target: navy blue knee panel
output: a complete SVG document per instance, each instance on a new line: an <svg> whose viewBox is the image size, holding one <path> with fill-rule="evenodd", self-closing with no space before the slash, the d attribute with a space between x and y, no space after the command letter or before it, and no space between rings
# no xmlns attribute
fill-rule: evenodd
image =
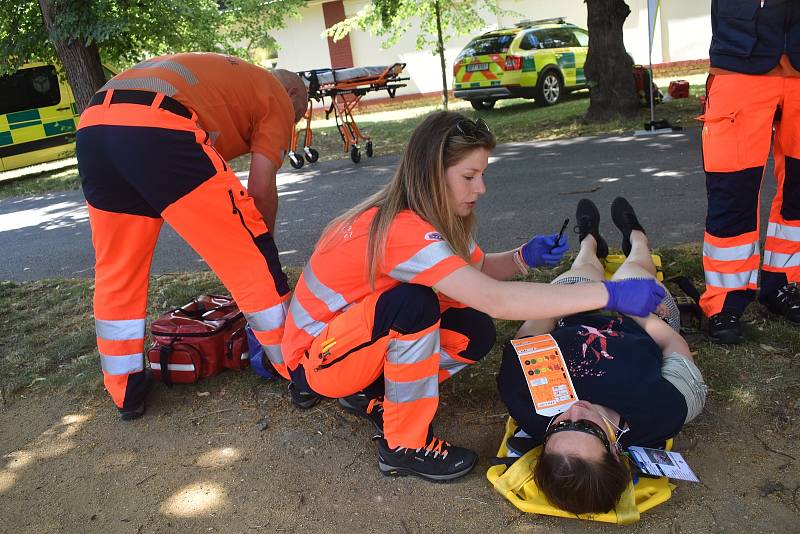
<svg viewBox="0 0 800 534"><path fill-rule="evenodd" d="M434 291L430 287L414 284L401 284L381 294L377 302L372 335L374 339L381 337L390 330L394 330L403 334L419 332L435 324L440 319L439 302Z"/></svg>
<svg viewBox="0 0 800 534"><path fill-rule="evenodd" d="M474 361L478 361L486 355L494 345L496 338L496 330L493 320L486 314L472 308L449 308L441 315L441 329L455 331L470 339L467 348L458 353L458 356Z"/></svg>
<svg viewBox="0 0 800 534"><path fill-rule="evenodd" d="M708 199L708 208L706 222L706 230L712 235L718 237L731 237L754 231L757 226L758 204L758 197L763 174L763 167L758 167L735 172L726 173L706 172L706 180Z"/></svg>

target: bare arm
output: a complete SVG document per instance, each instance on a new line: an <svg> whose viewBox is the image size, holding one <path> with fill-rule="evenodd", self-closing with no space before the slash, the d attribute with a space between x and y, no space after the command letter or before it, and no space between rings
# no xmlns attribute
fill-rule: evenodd
<svg viewBox="0 0 800 534"><path fill-rule="evenodd" d="M435 284L435 289L468 306L484 312L495 318L512 320L543 319L563 316L605 307L610 296L602 283L591 283L567 286L513 281L506 282L498 281L470 266L465 266L455 271Z"/></svg>
<svg viewBox="0 0 800 534"><path fill-rule="evenodd" d="M665 356L673 353L677 353L693 361L690 348L682 336L655 314L651 314L645 318L632 317L646 332L657 344Z"/></svg>
<svg viewBox="0 0 800 534"><path fill-rule="evenodd" d="M261 154L256 153L252 153L251 158L250 171L248 181L248 194L254 199L255 205L261 214L270 232L275 235L275 223L277 211L277 196L276 175L278 169L269 158Z"/></svg>
<svg viewBox="0 0 800 534"><path fill-rule="evenodd" d="M497 280L508 280L514 277L515 275L520 274L520 270L515 263L513 259L513 250L504 252L485 254L484 261L480 270L488 276Z"/></svg>

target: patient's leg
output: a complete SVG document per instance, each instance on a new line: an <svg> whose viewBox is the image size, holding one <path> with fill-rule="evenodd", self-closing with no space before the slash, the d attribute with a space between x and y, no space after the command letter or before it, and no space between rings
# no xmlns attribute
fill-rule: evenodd
<svg viewBox="0 0 800 534"><path fill-rule="evenodd" d="M647 237L644 233L638 230L632 230L630 236L631 250L625 261L617 270L612 277L612 280L617 280L629 278L655 278L657 271L652 259Z"/></svg>
<svg viewBox="0 0 800 534"><path fill-rule="evenodd" d="M573 277L582 277L587 278L593 281L600 281L604 279L604 268L597 256L597 243L592 235L588 235L581 241L579 252L570 269L556 278L553 282L555 284L564 278Z"/></svg>

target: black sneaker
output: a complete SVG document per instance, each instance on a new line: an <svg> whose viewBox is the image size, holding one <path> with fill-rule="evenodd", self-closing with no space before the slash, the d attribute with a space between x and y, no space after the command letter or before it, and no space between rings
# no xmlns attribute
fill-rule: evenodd
<svg viewBox="0 0 800 534"><path fill-rule="evenodd" d="M616 197L611 204L611 213L613 222L620 230L622 234L622 242L621 246L625 257L629 255L632 247L630 237L632 230L638 230L644 232L642 225L639 222L634 210L628 201L622 197Z"/></svg>
<svg viewBox="0 0 800 534"><path fill-rule="evenodd" d="M136 399L137 398L141 399L140 403L133 408L118 408L121 420L126 421L131 421L139 418L146 412L145 401L152 384L152 371L150 367L146 367L143 371L129 375L126 393L126 398Z"/></svg>
<svg viewBox="0 0 800 534"><path fill-rule="evenodd" d="M302 390L296 387L294 383L290 381L288 388L292 404L298 408L303 409L308 409L313 407L321 400L321 396L310 390Z"/></svg>
<svg viewBox="0 0 800 534"><path fill-rule="evenodd" d="M379 436L383 436L383 402L382 398L374 398L370 399L364 392L359 393L338 399L338 403L347 411L357 416L362 417L371 421L377 431Z"/></svg>
<svg viewBox="0 0 800 534"><path fill-rule="evenodd" d="M782 316L795 325L800 325L800 291L795 283L790 283L763 299L762 301L771 312Z"/></svg>
<svg viewBox="0 0 800 534"><path fill-rule="evenodd" d="M714 342L721 344L737 344L742 342L742 331L740 323L740 317L729 312L724 311L709 317L709 338Z"/></svg>
<svg viewBox="0 0 800 534"><path fill-rule="evenodd" d="M125 410L120 408L119 411L121 420L128 421L137 419L142 416L145 412L145 403L143 400L140 405L133 409Z"/></svg>
<svg viewBox="0 0 800 534"><path fill-rule="evenodd" d="M579 236L579 241L582 241L588 235L592 235L596 241L597 245L597 250L596 254L598 258L604 258L608 256L608 247L606 242L599 232L600 214L595 204L590 199L581 199L578 203L576 211L576 219L577 223L575 230Z"/></svg>
<svg viewBox="0 0 800 534"><path fill-rule="evenodd" d="M433 481L447 481L459 478L469 473L477 463L478 457L476 453L468 449L451 445L447 442L435 437L429 437L429 442L426 447L418 449L410 449L401 447L391 450L384 438L378 438L379 468L382 473L387 476L400 476L413 475Z"/></svg>

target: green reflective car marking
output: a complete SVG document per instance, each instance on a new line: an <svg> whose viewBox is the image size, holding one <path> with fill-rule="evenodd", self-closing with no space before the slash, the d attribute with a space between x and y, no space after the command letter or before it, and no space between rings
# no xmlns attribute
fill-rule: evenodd
<svg viewBox="0 0 800 534"><path fill-rule="evenodd" d="M0 132L0 146L9 145L13 143L13 139L10 131L2 131L4 132Z"/></svg>

